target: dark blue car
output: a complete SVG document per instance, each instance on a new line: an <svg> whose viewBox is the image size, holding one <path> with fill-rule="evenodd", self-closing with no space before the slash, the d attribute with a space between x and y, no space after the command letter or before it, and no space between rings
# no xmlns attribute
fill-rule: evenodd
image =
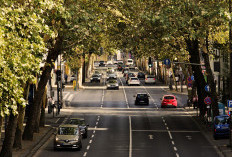
<svg viewBox="0 0 232 157"><path fill-rule="evenodd" d="M229 116L227 115L219 115L221 116L216 116L214 119L214 138L217 139L219 138L217 137L229 137Z"/></svg>

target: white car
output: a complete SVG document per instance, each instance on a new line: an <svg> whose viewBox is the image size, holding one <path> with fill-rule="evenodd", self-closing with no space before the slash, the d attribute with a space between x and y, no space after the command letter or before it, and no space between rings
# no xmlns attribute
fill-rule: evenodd
<svg viewBox="0 0 232 157"><path fill-rule="evenodd" d="M117 75L115 73L111 73L107 75L107 80L112 79L117 79Z"/></svg>
<svg viewBox="0 0 232 157"><path fill-rule="evenodd" d="M145 84L155 84L156 82L155 76L153 75L145 75Z"/></svg>
<svg viewBox="0 0 232 157"><path fill-rule="evenodd" d="M140 82L138 78L136 77L130 77L128 81L128 86L133 85L140 85Z"/></svg>
<svg viewBox="0 0 232 157"><path fill-rule="evenodd" d="M133 59L127 59L126 65L133 65L134 63L133 64Z"/></svg>

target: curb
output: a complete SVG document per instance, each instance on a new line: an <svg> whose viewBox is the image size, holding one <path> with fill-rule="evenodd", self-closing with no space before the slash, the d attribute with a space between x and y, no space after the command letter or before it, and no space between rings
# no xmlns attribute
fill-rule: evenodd
<svg viewBox="0 0 232 157"><path fill-rule="evenodd" d="M50 128L46 134L39 140L33 145L32 149L27 151L22 157L33 157L33 156L45 143L50 137L55 130L54 128Z"/></svg>

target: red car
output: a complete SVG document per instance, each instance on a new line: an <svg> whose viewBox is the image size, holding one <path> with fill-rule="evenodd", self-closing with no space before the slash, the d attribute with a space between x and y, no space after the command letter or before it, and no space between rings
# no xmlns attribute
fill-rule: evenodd
<svg viewBox="0 0 232 157"><path fill-rule="evenodd" d="M161 97L162 102L161 103L161 108L168 107L175 107L176 109L177 105L177 98L173 95L164 95L162 99Z"/></svg>

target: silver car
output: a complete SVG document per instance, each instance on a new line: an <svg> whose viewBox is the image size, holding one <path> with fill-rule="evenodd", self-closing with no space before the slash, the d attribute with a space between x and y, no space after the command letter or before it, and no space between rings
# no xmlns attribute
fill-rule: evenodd
<svg viewBox="0 0 232 157"><path fill-rule="evenodd" d="M79 151L82 147L82 137L79 126L77 125L67 124L63 124L58 127L58 130L55 137L54 142L54 150L60 149L63 148L78 149Z"/></svg>
<svg viewBox="0 0 232 157"><path fill-rule="evenodd" d="M106 86L107 84L107 89L119 89L119 85L117 80L115 79L111 79L107 81Z"/></svg>
<svg viewBox="0 0 232 157"><path fill-rule="evenodd" d="M136 77L130 77L128 81L128 86L133 85L140 85L140 82L138 78Z"/></svg>

